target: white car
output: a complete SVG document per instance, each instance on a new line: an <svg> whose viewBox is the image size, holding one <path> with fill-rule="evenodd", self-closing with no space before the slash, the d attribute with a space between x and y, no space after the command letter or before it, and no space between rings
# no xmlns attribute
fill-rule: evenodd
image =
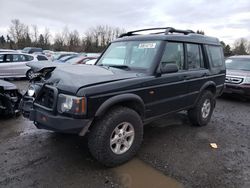
<svg viewBox="0 0 250 188"><path fill-rule="evenodd" d="M88 60L85 64L91 65L95 65L95 64L97 60L98 59L90 59L92 60Z"/></svg>
<svg viewBox="0 0 250 188"><path fill-rule="evenodd" d="M32 70L30 70L30 68L26 66L26 63L33 61L48 61L48 59L46 56L38 54L37 55L14 52L0 52L0 78L19 77L26 77L29 79L31 79L33 74Z"/></svg>

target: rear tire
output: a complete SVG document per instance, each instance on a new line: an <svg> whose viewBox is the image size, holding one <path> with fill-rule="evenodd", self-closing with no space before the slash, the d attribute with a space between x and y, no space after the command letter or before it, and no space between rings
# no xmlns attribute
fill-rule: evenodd
<svg viewBox="0 0 250 188"><path fill-rule="evenodd" d="M112 109L103 117L95 122L89 134L88 141L88 145L90 152L95 159L105 166L112 167L126 162L132 158L136 154L140 147L143 139L143 126L141 118L135 111L129 108L123 107L118 107Z"/></svg>
<svg viewBox="0 0 250 188"><path fill-rule="evenodd" d="M190 120L193 125L198 126L204 126L208 124L211 118L215 105L215 98L212 92L207 90L203 92L195 107L189 110L188 111L188 115Z"/></svg>

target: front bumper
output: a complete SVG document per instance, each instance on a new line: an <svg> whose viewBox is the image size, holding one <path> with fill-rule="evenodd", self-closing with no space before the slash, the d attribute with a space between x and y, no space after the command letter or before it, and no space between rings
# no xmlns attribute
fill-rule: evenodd
<svg viewBox="0 0 250 188"><path fill-rule="evenodd" d="M22 95L17 91L13 93L16 93L15 96L11 96L4 94L0 94L0 115L12 115L19 114L20 110L19 112L19 106Z"/></svg>
<svg viewBox="0 0 250 188"><path fill-rule="evenodd" d="M250 85L240 84L236 85L238 84L225 84L225 87L223 92L229 94L237 94L245 96L250 97Z"/></svg>
<svg viewBox="0 0 250 188"><path fill-rule="evenodd" d="M22 100L22 112L23 116L29 119L34 122L35 126L40 129L53 130L51 131L66 133L72 133L79 134L82 136L86 133L88 129L92 122L92 120L90 119L80 119L69 117L64 116L56 113L49 112L44 109L38 107L34 105L33 100L33 98L26 96L24 96Z"/></svg>

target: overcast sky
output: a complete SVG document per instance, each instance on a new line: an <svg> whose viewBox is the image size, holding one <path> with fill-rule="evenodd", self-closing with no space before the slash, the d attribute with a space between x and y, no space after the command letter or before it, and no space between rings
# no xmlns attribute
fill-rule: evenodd
<svg viewBox="0 0 250 188"><path fill-rule="evenodd" d="M29 25L36 24L41 32L46 26L53 33L60 31L66 26L71 30L77 29L81 34L90 27L100 24L106 24L121 27L127 30L138 29L150 27L160 27L169 26L181 29L204 30L207 35L215 36L224 41L231 44L236 39L240 37L244 37L250 40L250 0L171 0L152 1L146 0L68 0L0 0L0 34L6 34L9 26L12 19L18 19L22 22Z"/></svg>

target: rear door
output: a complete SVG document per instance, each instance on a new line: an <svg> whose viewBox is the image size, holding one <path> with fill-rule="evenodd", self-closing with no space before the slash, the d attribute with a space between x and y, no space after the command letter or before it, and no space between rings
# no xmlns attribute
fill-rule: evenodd
<svg viewBox="0 0 250 188"><path fill-rule="evenodd" d="M185 80L188 86L188 94L187 105L190 106L194 104L196 100L199 95L200 90L205 83L206 83L209 78L210 73L208 64L205 58L204 52L204 48L201 44L196 44L186 43L185 46L186 52L186 56L187 64L186 64L188 71L187 71L185 76Z"/></svg>
<svg viewBox="0 0 250 188"><path fill-rule="evenodd" d="M21 54L12 54L13 58L13 60L11 64L11 72L13 77L23 77L25 76L27 71L30 68L26 66L27 60L28 60L27 55Z"/></svg>

